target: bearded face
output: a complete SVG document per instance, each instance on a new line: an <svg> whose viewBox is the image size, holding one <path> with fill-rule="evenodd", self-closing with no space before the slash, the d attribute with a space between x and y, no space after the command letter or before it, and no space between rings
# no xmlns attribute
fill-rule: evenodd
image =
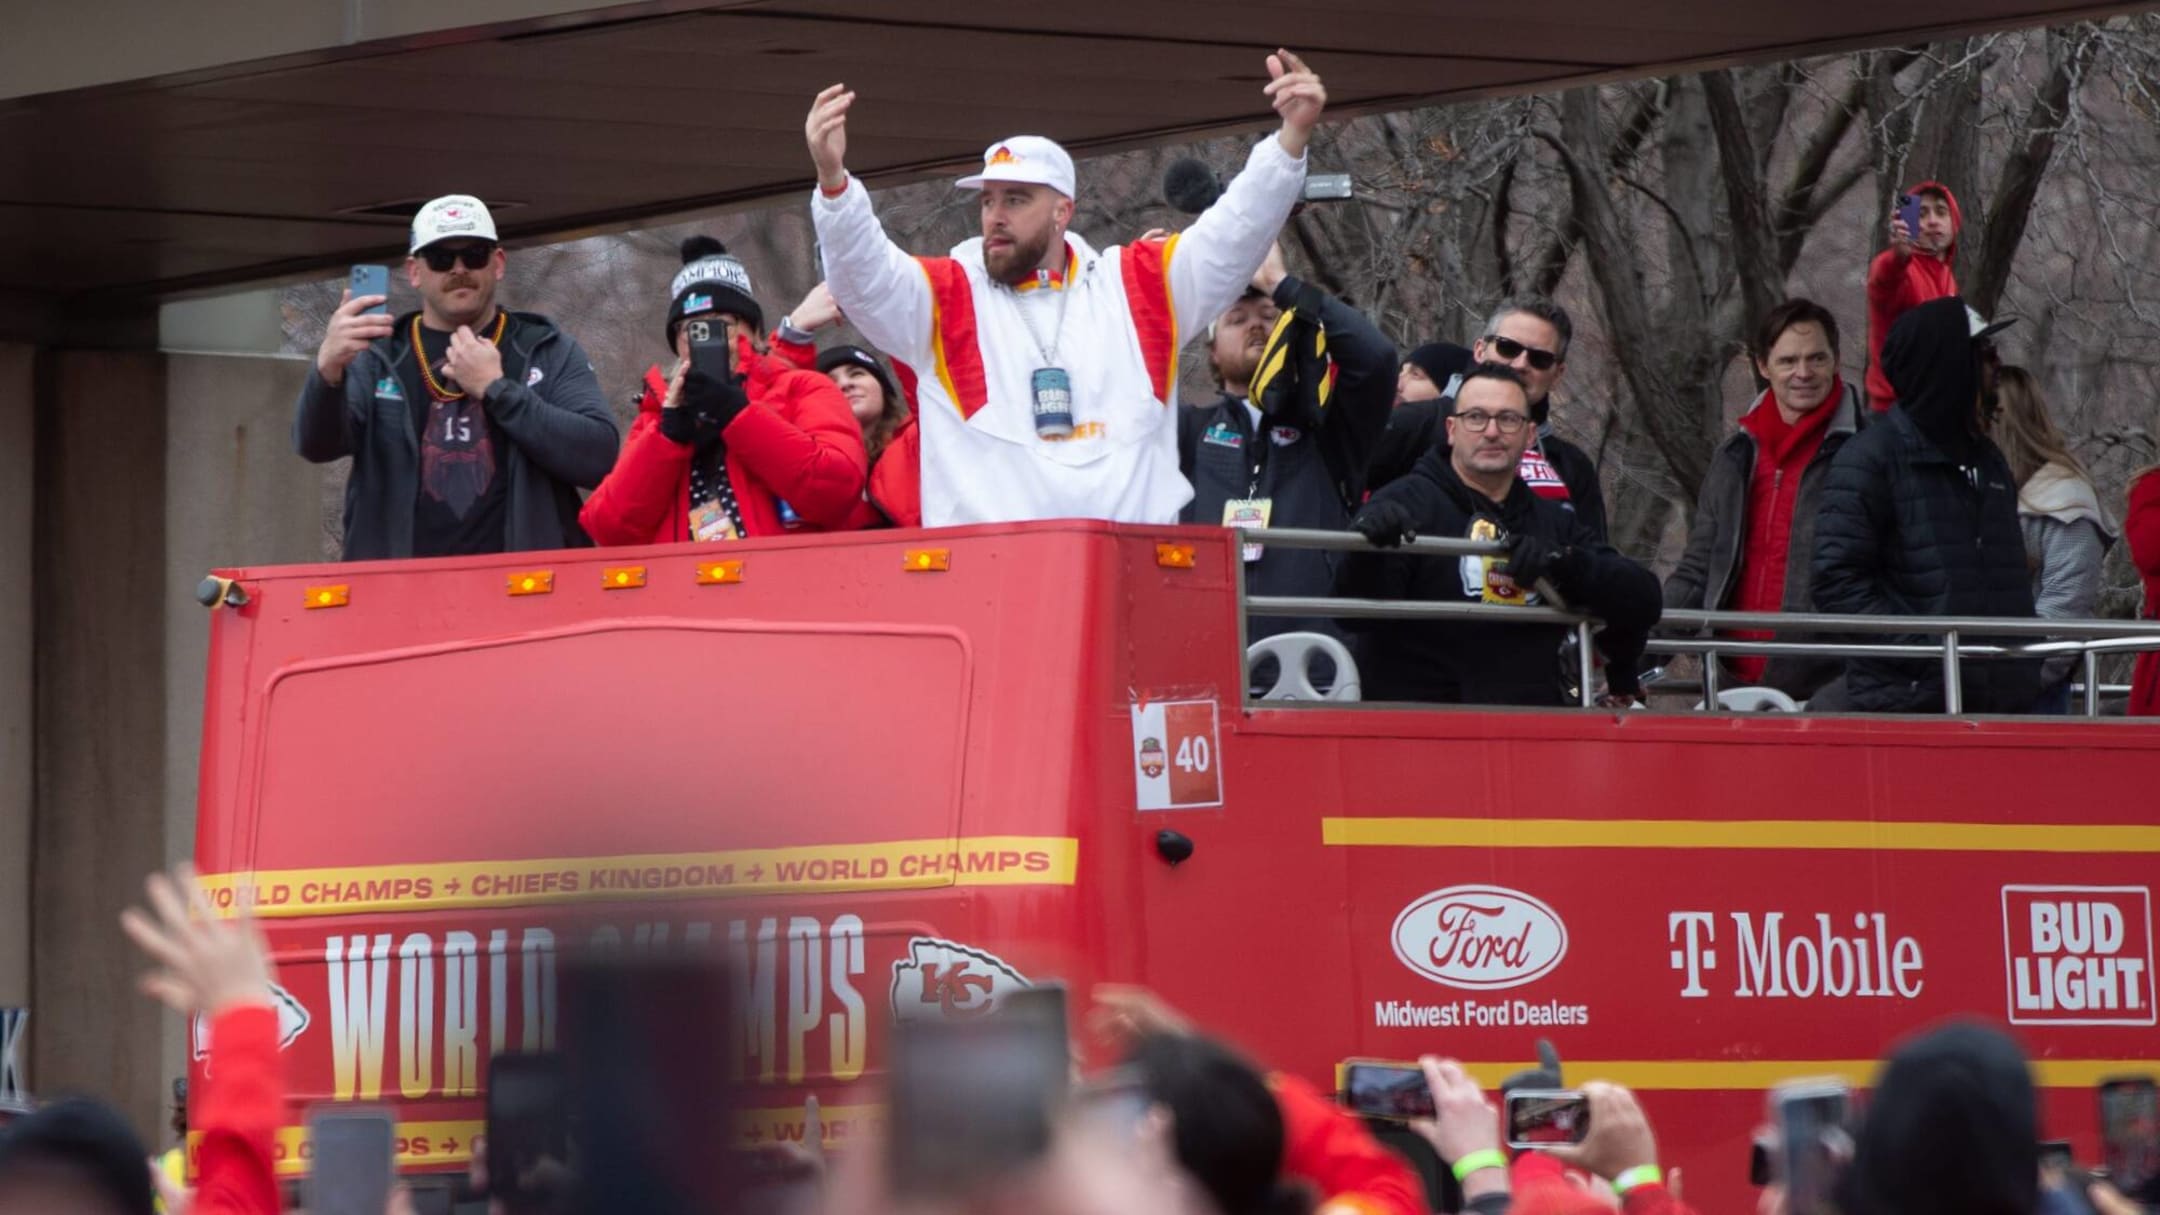
<svg viewBox="0 0 2160 1215"><path fill-rule="evenodd" d="M983 186L981 202L981 228L985 266L992 279L1015 287L1050 262L1052 251L1061 247L1072 212L1072 201L1048 186L994 181Z"/></svg>

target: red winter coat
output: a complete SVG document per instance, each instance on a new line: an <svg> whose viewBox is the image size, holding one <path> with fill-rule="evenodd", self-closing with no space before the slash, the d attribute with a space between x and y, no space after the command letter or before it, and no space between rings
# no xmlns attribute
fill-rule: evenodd
<svg viewBox="0 0 2160 1215"><path fill-rule="evenodd" d="M1915 251L1901 259L1893 248L1884 250L1872 262L1866 280L1869 326L1868 332L1869 352L1865 386L1872 410L1884 413L1896 402L1896 393L1880 367L1881 350L1891 327L1908 309L1931 300L1960 293L1952 268L1963 223L1961 206L1948 188L1937 182L1928 181L1915 184L1907 193L1940 192L1947 200L1953 226L1950 247L1939 255Z"/></svg>
<svg viewBox="0 0 2160 1215"><path fill-rule="evenodd" d="M1357 1119L1305 1081L1275 1073L1267 1078L1283 1119L1285 1146L1282 1168L1284 1175L1310 1183L1320 1196L1315 1215L1426 1215L1423 1185L1404 1160L1373 1137Z"/></svg>
<svg viewBox="0 0 2160 1215"><path fill-rule="evenodd" d="M2160 621L2160 468L2145 472L2130 484L2124 530L2131 558L2143 580L2143 619ZM2128 713L2135 716L2160 716L2160 652L2139 653L2135 663Z"/></svg>
<svg viewBox="0 0 2160 1215"><path fill-rule="evenodd" d="M721 433L726 446L726 468L748 538L784 534L777 503L784 499L802 519L805 530L834 531L857 527L867 463L860 430L842 393L826 376L793 368L787 361L756 354L743 339L737 352L750 402ZM688 541L692 445L671 441L658 426L668 384L657 366L648 371L637 417L612 472L585 502L579 521L598 546Z"/></svg>
<svg viewBox="0 0 2160 1215"><path fill-rule="evenodd" d="M275 1138L284 1112L284 1080L278 1048L278 1014L266 1005L242 1005L221 1012L212 1019L209 1062L191 1124L200 1136L194 1152L196 1186L190 1212L194 1215L278 1215L282 1204L274 1163Z"/></svg>

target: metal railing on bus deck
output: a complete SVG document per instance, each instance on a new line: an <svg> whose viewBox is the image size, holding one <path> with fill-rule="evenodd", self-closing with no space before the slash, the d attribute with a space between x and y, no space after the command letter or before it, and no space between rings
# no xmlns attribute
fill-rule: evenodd
<svg viewBox="0 0 2160 1215"><path fill-rule="evenodd" d="M1945 712L1963 713L1961 659L2045 658L2067 653L2081 655L2083 715L2098 717L2102 692L2096 664L2103 654L2160 650L2160 622L1976 617L1928 617L1665 610L1658 630L1692 635L1653 637L1645 649L1651 653L1701 655L1704 709L1719 712L1718 658L1726 655L1939 658L1943 668ZM1239 594L1245 614L1252 616L1420 620L1472 617L1524 624L1563 624L1576 631L1579 700L1582 707L1594 707L1592 643L1599 621L1564 608L1302 596L1246 596L1240 562ZM1495 542L1422 537L1396 548L1378 549L1356 533L1304 529L1236 528L1243 540L1286 549L1424 554L1434 556L1506 556L1509 546ZM1882 635L1915 634L1941 637L1939 642L1786 641L1691 634L1734 629L1790 634ZM2005 640L1980 643L1960 640L1976 634Z"/></svg>

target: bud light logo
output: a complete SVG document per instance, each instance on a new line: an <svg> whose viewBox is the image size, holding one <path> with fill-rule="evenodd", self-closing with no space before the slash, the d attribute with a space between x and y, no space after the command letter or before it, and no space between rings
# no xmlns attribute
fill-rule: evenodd
<svg viewBox="0 0 2160 1215"><path fill-rule="evenodd" d="M1410 904L1397 917L1391 934L1396 955L1408 968L1435 982L1464 989L1491 990L1519 986L1543 977L1559 965L1567 950L1567 931L1559 915L1540 899L1505 888L1489 886L1456 886L1429 893Z"/></svg>
<svg viewBox="0 0 2160 1215"><path fill-rule="evenodd" d="M2149 887L2006 886L2002 890L2010 1021L2017 1024L2150 1025L2156 1024Z"/></svg>

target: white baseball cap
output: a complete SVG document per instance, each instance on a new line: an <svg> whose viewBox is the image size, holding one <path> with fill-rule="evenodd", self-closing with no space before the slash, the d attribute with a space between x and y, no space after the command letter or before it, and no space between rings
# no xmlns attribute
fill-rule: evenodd
<svg viewBox="0 0 2160 1215"><path fill-rule="evenodd" d="M1071 157L1059 144L1043 136L1019 135L997 142L985 150L981 173L959 179L957 186L964 189L979 189L991 181L1047 185L1070 199L1075 197L1075 171Z"/></svg>
<svg viewBox="0 0 2160 1215"><path fill-rule="evenodd" d="M445 239L464 238L497 243L499 238L490 212L482 201L469 195L447 195L432 200L420 208L413 220L409 252L414 253L429 245Z"/></svg>
<svg viewBox="0 0 2160 1215"><path fill-rule="evenodd" d="M1987 338L2015 324L2018 318L2012 317L1990 322L1968 304L1967 310L1970 337L1974 340Z"/></svg>

